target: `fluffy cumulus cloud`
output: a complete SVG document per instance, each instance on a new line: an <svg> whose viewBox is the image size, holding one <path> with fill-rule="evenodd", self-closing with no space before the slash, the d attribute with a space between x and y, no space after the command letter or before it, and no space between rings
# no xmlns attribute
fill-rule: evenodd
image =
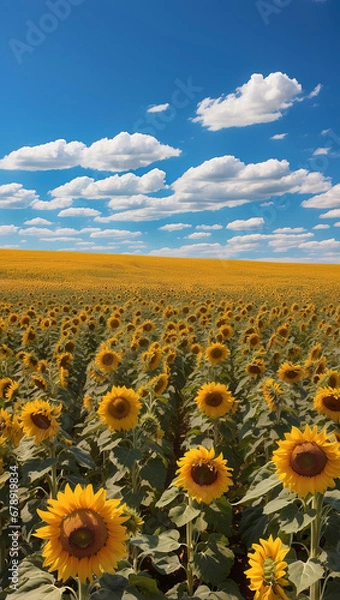
<svg viewBox="0 0 340 600"><path fill-rule="evenodd" d="M16 233L17 232L19 228L17 226L11 225L1 225L0 228L0 236L8 235L12 235Z"/></svg>
<svg viewBox="0 0 340 600"><path fill-rule="evenodd" d="M326 224L318 224L311 229L316 230L320 230L329 229L330 227L330 225ZM339 218L340 216L340 209L339 211Z"/></svg>
<svg viewBox="0 0 340 600"><path fill-rule="evenodd" d="M8 184L0 185L0 209L21 209L26 208L31 205L32 202L39 200L35 190L28 190L24 188L22 184L16 183L10 183Z"/></svg>
<svg viewBox="0 0 340 600"><path fill-rule="evenodd" d="M340 216L340 208L336 209L332 209L326 212L327 213L322 213L320 216L320 218L328 218L326 219L333 218L339 218ZM326 225L322 226L325 227L326 227Z"/></svg>
<svg viewBox="0 0 340 600"><path fill-rule="evenodd" d="M35 210L53 210L62 209L68 207L72 205L72 198L64 197L66 198L55 198L51 201L35 200L31 203L31 207Z"/></svg>
<svg viewBox="0 0 340 600"><path fill-rule="evenodd" d="M198 230L211 231L215 230L219 230L223 228L222 225L218 224L209 225L201 224L202 225L197 225L196 228Z"/></svg>
<svg viewBox="0 0 340 600"><path fill-rule="evenodd" d="M123 175L115 175L102 179L98 180L85 176L76 178L70 181L65 184L51 190L50 195L54 197L69 198L73 199L77 198L94 199L109 199L118 196L123 196L127 197L132 195L156 192L165 187L165 171L155 168L140 177L132 173L127 173Z"/></svg>
<svg viewBox="0 0 340 600"><path fill-rule="evenodd" d="M302 87L295 78L291 79L288 75L278 72L274 72L265 77L261 74L255 72L248 82L237 88L235 92L215 98L205 98L197 106L197 117L192 120L200 124L212 131L217 131L224 128L235 127L241 127L259 123L266 123L275 121L282 117L283 113L292 105L302 91Z"/></svg>
<svg viewBox="0 0 340 600"><path fill-rule="evenodd" d="M302 202L302 206L306 208L317 208L321 209L330 208L330 209L340 207L340 184L336 184L324 193L313 197Z"/></svg>
<svg viewBox="0 0 340 600"><path fill-rule="evenodd" d="M192 226L191 224L181 223L177 223L171 224L171 223L162 226L158 228L158 230L163 231L173 232L174 231L179 231L186 228L191 228Z"/></svg>
<svg viewBox="0 0 340 600"><path fill-rule="evenodd" d="M239 231L243 230L256 229L261 228L264 224L264 219L261 217L255 217L244 220L236 220L231 222L227 224L226 229Z"/></svg>
<svg viewBox="0 0 340 600"><path fill-rule="evenodd" d="M62 139L35 146L26 146L14 151L0 159L0 169L13 170L41 171L72 168L78 166L85 168L99 170L119 172L148 166L153 162L179 156L181 151L168 145L162 144L154 136L138 133L130 134L126 132L121 132L113 138L105 138L98 140L89 146L77 141L68 142Z"/></svg>
<svg viewBox="0 0 340 600"><path fill-rule="evenodd" d="M95 217L101 215L100 211L96 210L97 209L83 207L79 207L77 208L68 208L61 210L58 214L59 217Z"/></svg>
<svg viewBox="0 0 340 600"><path fill-rule="evenodd" d="M202 239L207 238L211 236L211 232L197 231L193 233L192 233L185 237L188 239Z"/></svg>
<svg viewBox="0 0 340 600"><path fill-rule="evenodd" d="M52 225L52 222L44 218L38 217L31 219L24 222L25 225L37 226L48 225Z"/></svg>
<svg viewBox="0 0 340 600"><path fill-rule="evenodd" d="M122 230L116 229L103 229L105 230L95 231L90 234L90 238L121 238L126 239L140 236L143 234L139 231Z"/></svg>
<svg viewBox="0 0 340 600"><path fill-rule="evenodd" d="M195 212L209 210L215 211L227 207L233 207L286 194L314 194L328 190L331 185L328 178L318 172L309 172L305 169L291 171L288 161L284 160L270 159L264 162L246 164L233 156L228 155L220 157L216 157L206 161L197 167L191 167L171 185L172 194L162 198L154 198L146 196L138 199L138 204L134 203L132 198L125 199L122 205L113 201L109 204L113 211L122 210L109 217L111 221L135 221L152 220L167 217L177 213Z"/></svg>

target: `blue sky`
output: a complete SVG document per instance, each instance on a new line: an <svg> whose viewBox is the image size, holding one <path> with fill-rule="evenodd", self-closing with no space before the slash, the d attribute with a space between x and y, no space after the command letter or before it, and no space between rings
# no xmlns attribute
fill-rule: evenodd
<svg viewBox="0 0 340 600"><path fill-rule="evenodd" d="M0 118L0 247L171 256L333 263L340 263L340 121L339 117L340 7L336 0L175 0L171 2L127 0L123 3L103 0L0 0L2 18L0 23L2 88Z"/></svg>

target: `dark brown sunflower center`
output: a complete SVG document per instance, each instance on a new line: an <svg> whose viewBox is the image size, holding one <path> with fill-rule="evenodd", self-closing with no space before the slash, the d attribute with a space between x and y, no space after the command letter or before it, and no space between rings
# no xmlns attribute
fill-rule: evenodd
<svg viewBox="0 0 340 600"><path fill-rule="evenodd" d="M116 419L123 419L129 415L131 409L130 404L127 399L120 397L113 399L110 403L108 407L108 411L111 416Z"/></svg>
<svg viewBox="0 0 340 600"><path fill-rule="evenodd" d="M114 355L111 353L105 353L102 357L101 359L104 366L112 366L114 363Z"/></svg>
<svg viewBox="0 0 340 600"><path fill-rule="evenodd" d="M326 408L335 412L339 412L340 410L340 397L337 398L337 397L333 395L325 396L322 400L323 404Z"/></svg>
<svg viewBox="0 0 340 600"><path fill-rule="evenodd" d="M101 516L92 510L84 509L78 509L64 518L60 526L60 535L59 540L64 550L69 554L78 558L91 557L97 554L106 544L108 536L108 532L105 522Z"/></svg>
<svg viewBox="0 0 340 600"><path fill-rule="evenodd" d="M218 472L215 466L211 461L204 462L200 462L194 463L191 468L191 476L194 482L200 486L212 485L216 480L218 476Z"/></svg>
<svg viewBox="0 0 340 600"><path fill-rule="evenodd" d="M220 348L213 348L211 351L211 357L214 359L218 359L222 357L223 355L222 349Z"/></svg>
<svg viewBox="0 0 340 600"><path fill-rule="evenodd" d="M259 366L255 365L250 365L249 368L249 372L255 374L260 374L261 372L261 368Z"/></svg>
<svg viewBox="0 0 340 600"><path fill-rule="evenodd" d="M327 456L323 450L315 442L305 442L296 446L291 453L290 462L290 466L297 474L308 477L312 477L321 474L327 462Z"/></svg>
<svg viewBox="0 0 340 600"><path fill-rule="evenodd" d="M299 372L291 369L292 370L288 370L285 372L285 376L289 379L293 379L299 375Z"/></svg>
<svg viewBox="0 0 340 600"><path fill-rule="evenodd" d="M35 426L39 428L44 430L48 430L51 424L51 421L48 416L41 413L34 413L36 414L31 414L31 419Z"/></svg>
<svg viewBox="0 0 340 600"><path fill-rule="evenodd" d="M337 379L335 375L331 375L329 378L328 383L329 387L336 388L337 386Z"/></svg>
<svg viewBox="0 0 340 600"><path fill-rule="evenodd" d="M217 392L212 392L208 394L207 395L205 401L208 406L213 407L217 407L221 405L223 401L223 397L221 393Z"/></svg>

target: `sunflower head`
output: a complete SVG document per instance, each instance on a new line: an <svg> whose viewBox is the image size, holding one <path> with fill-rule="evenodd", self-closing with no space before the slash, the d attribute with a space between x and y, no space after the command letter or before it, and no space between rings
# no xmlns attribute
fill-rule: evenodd
<svg viewBox="0 0 340 600"><path fill-rule="evenodd" d="M109 392L104 396L99 404L98 414L102 422L109 427L109 429L117 431L122 430L128 431L137 426L139 414L142 406L138 395L133 389L117 386L113 386L110 392Z"/></svg>
<svg viewBox="0 0 340 600"><path fill-rule="evenodd" d="M216 498L218 498L226 492L232 483L230 476L232 469L227 466L227 462L221 454L215 457L215 450L212 448L209 450L201 446L196 449L190 449L185 454L177 463L179 467L176 473L178 476L174 481L174 485L185 488L189 496L195 499L199 502L210 503Z"/></svg>
<svg viewBox="0 0 340 600"><path fill-rule="evenodd" d="M285 440L278 442L278 448L274 451L272 459L276 467L277 474L283 485L302 497L319 492L323 493L330 487L334 487L334 480L340 476L340 450L338 442L327 435L325 431L318 432L316 425L311 429L308 424L303 432L293 426L291 433L285 434Z"/></svg>
<svg viewBox="0 0 340 600"><path fill-rule="evenodd" d="M227 414L233 411L235 399L234 398L226 385L213 382L202 385L195 399L195 400L199 409L209 417L215 419Z"/></svg>
<svg viewBox="0 0 340 600"><path fill-rule="evenodd" d="M293 364L290 362L284 362L281 366L278 371L278 377L283 381L289 384L293 384L299 381L304 378L305 374L304 368L297 364Z"/></svg>
<svg viewBox="0 0 340 600"><path fill-rule="evenodd" d="M48 541L43 549L44 565L51 571L58 570L58 578L65 582L69 577L79 577L80 581L93 580L93 575L101 576L103 572L113 573L119 560L126 556L126 530L123 524L127 518L123 513L123 507L119 507L119 500L106 500L106 491L102 488L95 494L92 485L83 488L78 484L73 492L68 483L64 492L59 492L56 500L49 500L49 506L47 511L37 510L38 514L47 524L36 531L34 536Z"/></svg>
<svg viewBox="0 0 340 600"><path fill-rule="evenodd" d="M39 444L48 439L53 439L59 430L59 424L58 419L61 413L62 405L53 405L44 400L33 400L35 401L26 402L21 411L20 420L24 433L29 437L34 437L35 444Z"/></svg>
<svg viewBox="0 0 340 600"><path fill-rule="evenodd" d="M118 353L111 350L106 344L102 344L100 352L96 355L95 360L95 364L99 371L106 373L109 373L113 371L117 368L121 361L121 357Z"/></svg>
<svg viewBox="0 0 340 600"><path fill-rule="evenodd" d="M267 378L262 388L263 394L268 406L269 410L273 412L277 411L279 407L280 401L280 397L283 393L283 391L279 384L275 382L275 380L271 378Z"/></svg>
<svg viewBox="0 0 340 600"><path fill-rule="evenodd" d="M274 539L271 534L268 540L260 539L258 544L252 544L253 553L248 553L250 568L244 572L250 581L249 588L256 593L254 597L257 600L288 600L288 599L282 588L288 585L288 581L285 578L288 565L284 559L290 548L283 548L280 538Z"/></svg>
<svg viewBox="0 0 340 600"><path fill-rule="evenodd" d="M209 345L205 352L205 358L211 365L216 365L224 361L230 354L229 349L221 343L217 342Z"/></svg>
<svg viewBox="0 0 340 600"><path fill-rule="evenodd" d="M314 400L314 408L321 414L323 414L337 422L340 421L340 388L324 387L318 390L318 392Z"/></svg>

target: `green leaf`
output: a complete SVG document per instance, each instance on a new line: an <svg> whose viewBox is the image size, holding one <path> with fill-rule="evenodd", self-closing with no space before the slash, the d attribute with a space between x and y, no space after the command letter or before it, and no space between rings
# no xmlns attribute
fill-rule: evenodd
<svg viewBox="0 0 340 600"><path fill-rule="evenodd" d="M171 503L179 494L181 490L177 487L173 486L165 490L165 491L155 505L158 508L162 508L167 505Z"/></svg>
<svg viewBox="0 0 340 600"><path fill-rule="evenodd" d="M47 473L50 474L52 465L57 464L60 460L57 458L47 458L43 460L37 459L31 460L26 463L22 466L22 473L24 478L28 477L31 483L43 478Z"/></svg>
<svg viewBox="0 0 340 600"><path fill-rule="evenodd" d="M195 508L191 505L185 505L184 503L180 505L173 508L169 512L169 517L179 528L196 518L200 514L201 510Z"/></svg>
<svg viewBox="0 0 340 600"><path fill-rule="evenodd" d="M137 587L137 589L145 593L147 597L157 596L159 599L161 593L159 589L155 580L145 576L141 575L131 574L128 580L128 585L131 586Z"/></svg>
<svg viewBox="0 0 340 600"><path fill-rule="evenodd" d="M61 600L65 587L57 588L54 584L54 577L50 574L41 570L25 559L21 563L19 569L19 578L20 584L17 590L10 593L10 598L14 600Z"/></svg>
<svg viewBox="0 0 340 600"><path fill-rule="evenodd" d="M179 539L180 535L177 530L167 530L169 531L162 532L159 536L155 535L143 535L130 539L130 544L137 547L142 550L143 555L154 555L158 553L167 553L172 552L176 550L180 547Z"/></svg>
<svg viewBox="0 0 340 600"><path fill-rule="evenodd" d="M325 493L324 499L324 503L327 504L331 505L334 509L340 512L340 490L332 490L334 491L329 491Z"/></svg>
<svg viewBox="0 0 340 600"><path fill-rule="evenodd" d="M232 518L232 509L231 505L225 496L221 496L212 503L204 506L203 512L204 518L207 522L209 526L214 528L216 531L228 536L230 535L230 531Z"/></svg>
<svg viewBox="0 0 340 600"><path fill-rule="evenodd" d="M278 497L272 500L265 505L263 509L263 513L267 515L274 514L272 513L279 512L283 508L295 501L296 495L290 494L292 493L284 488Z"/></svg>
<svg viewBox="0 0 340 600"><path fill-rule="evenodd" d="M142 480L147 482L154 490L161 489L164 487L165 480L167 475L167 469L164 464L160 457L156 457L150 459L143 467L140 472L140 476Z"/></svg>
<svg viewBox="0 0 340 600"><path fill-rule="evenodd" d="M142 454L141 450L137 449L132 449L123 447L125 448L117 448L111 453L114 462L120 466L131 469L134 464L142 458Z"/></svg>
<svg viewBox="0 0 340 600"><path fill-rule="evenodd" d="M240 524L240 531L241 537L244 541L248 547L253 543L258 542L259 538L263 536L267 526L268 518L265 514L264 516L262 507L255 506L257 507L248 507L243 511Z"/></svg>
<svg viewBox="0 0 340 600"><path fill-rule="evenodd" d="M327 585L326 592L324 596L323 595L323 600L339 600L339 581L330 581Z"/></svg>
<svg viewBox="0 0 340 600"><path fill-rule="evenodd" d="M257 499L263 496L270 491L277 487L282 486L282 482L278 478L276 474L272 474L272 475L268 477L260 482L253 488L249 490L243 498L243 499L234 504L236 505L252 500Z"/></svg>
<svg viewBox="0 0 340 600"><path fill-rule="evenodd" d="M211 594L211 600L214 600L218 598L225 598L225 600L243 600L243 598L236 583L235 582L231 580L227 580L227 581L223 583L222 589L221 592L216 592ZM220 593L226 594L223 596L216 596L213 594L222 594Z"/></svg>
<svg viewBox="0 0 340 600"><path fill-rule="evenodd" d="M217 586L219 584L228 576L234 559L234 554L229 548L215 541L214 535L211 535L206 543L202 543L198 545L197 550L194 554L193 561L199 577L206 583L210 583Z"/></svg>
<svg viewBox="0 0 340 600"><path fill-rule="evenodd" d="M297 561L289 565L288 570L288 575L289 579L295 586L297 590L297 595L307 588L308 588L323 577L324 569L320 563L315 559L311 559L306 562L301 561Z"/></svg>
<svg viewBox="0 0 340 600"><path fill-rule="evenodd" d="M74 457L79 465L85 467L92 469L95 469L96 467L95 463L90 453L78 447L71 447L70 450L71 453Z"/></svg>
<svg viewBox="0 0 340 600"><path fill-rule="evenodd" d="M302 513L299 509L299 507L294 504L290 504L284 508L281 512L279 520L280 522L280 527L284 532L289 534L297 532L305 528L315 519L316 512L313 508Z"/></svg>
<svg viewBox="0 0 340 600"><path fill-rule="evenodd" d="M175 572L183 567L179 561L178 556L174 554L174 555L165 556L153 561L152 565L155 570L162 575L168 575Z"/></svg>

